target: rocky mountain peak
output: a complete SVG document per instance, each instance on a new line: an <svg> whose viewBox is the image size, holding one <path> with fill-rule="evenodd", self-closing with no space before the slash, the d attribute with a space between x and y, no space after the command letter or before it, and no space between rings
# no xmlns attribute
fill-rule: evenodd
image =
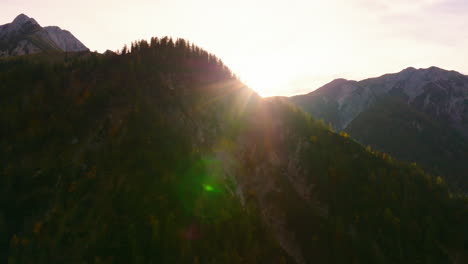
<svg viewBox="0 0 468 264"><path fill-rule="evenodd" d="M344 84L342 83L348 82L348 80L343 78L339 78L335 79L328 84L331 84L335 85Z"/></svg>
<svg viewBox="0 0 468 264"><path fill-rule="evenodd" d="M406 68L397 74L401 76L402 75L410 75L419 70L413 67L408 67Z"/></svg>
<svg viewBox="0 0 468 264"><path fill-rule="evenodd" d="M403 72L406 71L415 71L416 69L416 68L409 66L411 67L407 67L407 68L403 70Z"/></svg>
<svg viewBox="0 0 468 264"><path fill-rule="evenodd" d="M444 72L448 72L448 71L435 66L432 66L426 69L429 71L436 72L442 72L440 71Z"/></svg>
<svg viewBox="0 0 468 264"><path fill-rule="evenodd" d="M41 27L34 18L32 18L24 14L20 14L10 23L0 26L0 57L16 56L49 51L64 51L69 52L86 51L90 50L85 46L68 31L64 30L57 26Z"/></svg>
<svg viewBox="0 0 468 264"><path fill-rule="evenodd" d="M406 69L397 74L398 75L403 76L401 75L410 74L406 77L411 77L422 78L426 80L434 81L440 79L448 79L453 77L456 76L463 75L459 73L459 72L446 70L438 67L433 66L426 68L422 68L416 69L412 67Z"/></svg>
<svg viewBox="0 0 468 264"><path fill-rule="evenodd" d="M35 24L39 24L32 18L31 18L24 14L20 14L13 20L11 24L16 25L21 25L25 23L30 22Z"/></svg>
<svg viewBox="0 0 468 264"><path fill-rule="evenodd" d="M328 89L336 87L341 86L351 81L348 80L343 78L337 78L339 79L334 79L334 80L324 85L323 87L327 87L325 88Z"/></svg>

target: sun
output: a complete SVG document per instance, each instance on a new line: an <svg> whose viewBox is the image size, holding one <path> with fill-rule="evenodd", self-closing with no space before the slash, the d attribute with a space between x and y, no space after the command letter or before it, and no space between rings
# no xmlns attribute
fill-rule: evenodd
<svg viewBox="0 0 468 264"><path fill-rule="evenodd" d="M240 78L242 82L252 89L262 97L267 97L276 95L287 86L293 75L289 70L281 66L287 64L279 62L274 63L267 60L252 60L248 63L240 63L234 67L235 72Z"/></svg>
<svg viewBox="0 0 468 264"><path fill-rule="evenodd" d="M287 54L265 54L267 53L231 58L227 63L233 71L240 79L244 83L256 92L262 97L279 96L277 95L289 96L297 94L297 92L302 92L309 91L317 85L316 81L321 79L320 75L326 75L325 68L329 66L328 57L324 55L321 57L317 56L311 61L300 55L304 53L297 50Z"/></svg>
<svg viewBox="0 0 468 264"><path fill-rule="evenodd" d="M253 90L262 97L267 97L275 95L279 89L277 88L278 84L269 75L264 75L257 73L258 74L254 74L250 75L245 73L245 77L241 76L241 81L244 82L247 86Z"/></svg>

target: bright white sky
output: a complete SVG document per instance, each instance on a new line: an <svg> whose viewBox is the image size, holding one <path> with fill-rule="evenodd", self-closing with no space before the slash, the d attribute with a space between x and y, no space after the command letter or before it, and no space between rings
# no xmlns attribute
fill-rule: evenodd
<svg viewBox="0 0 468 264"><path fill-rule="evenodd" d="M249 86L264 96L307 93L336 78L361 79L399 71L409 66L418 67L435 66L468 74L468 0L285 0L281 1L269 0L117 0L0 0L0 24L10 23L18 14L23 13L36 19L42 26L55 25L70 31L90 49L102 52L108 49L115 50L135 40L165 35L184 38L217 55Z"/></svg>

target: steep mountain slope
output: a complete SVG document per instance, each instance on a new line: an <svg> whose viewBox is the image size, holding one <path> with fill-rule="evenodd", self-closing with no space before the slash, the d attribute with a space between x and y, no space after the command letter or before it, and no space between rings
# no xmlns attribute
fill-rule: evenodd
<svg viewBox="0 0 468 264"><path fill-rule="evenodd" d="M61 28L55 26L42 28L34 19L22 14L20 14L10 23L0 26L0 57L14 56L19 55L32 54L40 52L55 51L89 51L86 47L68 31L60 29Z"/></svg>
<svg viewBox="0 0 468 264"><path fill-rule="evenodd" d="M70 51L74 52L79 51L87 51L88 49L77 39L68 31L67 30L63 30L59 27L55 26L49 26L42 28L48 33L48 37L63 51Z"/></svg>
<svg viewBox="0 0 468 264"><path fill-rule="evenodd" d="M468 187L468 164L464 161L468 155L468 77L453 71L447 71L434 67L426 69L419 69L409 68L395 74L389 74L376 78L369 79L358 82L338 79L309 94L291 97L290 100L317 118L323 119L326 123L330 123L336 130L344 130L361 143L368 145L407 161L420 163L424 168L436 174L445 176L454 186L466 191Z"/></svg>
<svg viewBox="0 0 468 264"><path fill-rule="evenodd" d="M38 55L0 60L0 121L3 127L0 131L0 225L2 258L12 263L362 263L459 263L466 261L468 241L468 202L465 197L451 194L442 179L426 175L416 166L398 162L388 156L364 148L344 135L335 134L323 124L283 100L264 100L240 83L217 58L184 41L164 38L133 44L129 54L125 49L120 55L74 54Z"/></svg>

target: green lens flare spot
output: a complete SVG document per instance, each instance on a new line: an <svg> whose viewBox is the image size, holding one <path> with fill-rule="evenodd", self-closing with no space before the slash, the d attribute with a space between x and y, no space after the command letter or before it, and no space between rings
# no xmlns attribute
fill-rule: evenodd
<svg viewBox="0 0 468 264"><path fill-rule="evenodd" d="M203 189L208 192L212 192L216 190L215 189L213 186L207 184L203 184Z"/></svg>

